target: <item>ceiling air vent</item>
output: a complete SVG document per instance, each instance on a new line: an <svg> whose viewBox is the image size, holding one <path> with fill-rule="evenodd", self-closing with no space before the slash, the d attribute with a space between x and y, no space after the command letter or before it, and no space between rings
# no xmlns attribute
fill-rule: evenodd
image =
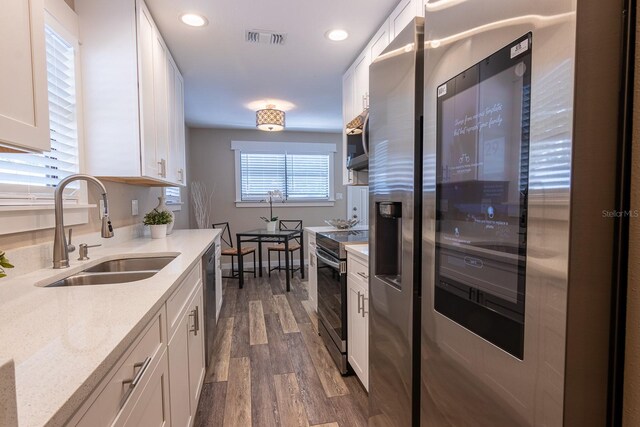
<svg viewBox="0 0 640 427"><path fill-rule="evenodd" d="M246 41L250 43L256 43L276 45L284 45L286 40L287 35L284 33L280 33L272 31L260 30L246 30Z"/></svg>

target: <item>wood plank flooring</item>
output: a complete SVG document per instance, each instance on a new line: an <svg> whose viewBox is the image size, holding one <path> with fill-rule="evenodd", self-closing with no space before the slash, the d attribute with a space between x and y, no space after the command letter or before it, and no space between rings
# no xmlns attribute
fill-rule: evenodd
<svg viewBox="0 0 640 427"><path fill-rule="evenodd" d="M317 317L307 297L306 282L301 281L297 274L291 283L291 292L285 293L285 274L272 273L272 277L246 278L244 289L238 289L238 280L224 279L224 300L216 333L214 348L201 396L195 422L195 426L266 427L272 426L293 427L321 426L326 427L358 427L367 425L367 394L355 376L341 377L317 332Z"/></svg>

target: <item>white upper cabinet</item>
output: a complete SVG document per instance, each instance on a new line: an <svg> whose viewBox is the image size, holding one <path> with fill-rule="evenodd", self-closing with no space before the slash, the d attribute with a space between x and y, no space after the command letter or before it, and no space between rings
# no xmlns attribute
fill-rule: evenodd
<svg viewBox="0 0 640 427"><path fill-rule="evenodd" d="M86 158L87 173L120 181L151 185L185 185L184 154L185 149L183 79L143 0L126 0L115 2L107 0L75 0L75 7L79 17L82 46L82 60L84 87Z"/></svg>
<svg viewBox="0 0 640 427"><path fill-rule="evenodd" d="M0 91L0 151L32 151L41 152L50 150L46 57L44 27L44 9L43 0L3 0L0 16Z"/></svg>
<svg viewBox="0 0 640 427"><path fill-rule="evenodd" d="M389 45L390 41L389 20L386 20L385 22L372 39L368 47L369 54L370 58L370 62L373 62L388 45Z"/></svg>
<svg viewBox="0 0 640 427"><path fill-rule="evenodd" d="M362 112L366 108L368 108L369 86L369 67L371 62L371 58L369 53L369 49L366 49L357 59L354 65L354 104L352 109L356 112L349 120L353 119L358 114Z"/></svg>
<svg viewBox="0 0 640 427"><path fill-rule="evenodd" d="M394 10L389 17L390 35L390 40L393 40L411 21L414 17L424 15L421 11L423 0L402 0Z"/></svg>
<svg viewBox="0 0 640 427"><path fill-rule="evenodd" d="M184 143L185 137L184 110L184 85L182 77L174 61L169 57L167 72L167 103L169 107L168 114L169 150L167 172L167 179L173 182L181 184L186 184L185 168L185 147Z"/></svg>

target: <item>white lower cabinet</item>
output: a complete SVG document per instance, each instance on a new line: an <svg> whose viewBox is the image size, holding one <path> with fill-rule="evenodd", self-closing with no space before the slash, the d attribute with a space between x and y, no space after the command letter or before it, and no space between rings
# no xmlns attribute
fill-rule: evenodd
<svg viewBox="0 0 640 427"><path fill-rule="evenodd" d="M203 292L202 287L200 283L190 297L190 301L182 313L180 322L169 342L168 348L169 356L170 386L171 418L173 427L193 425L205 372L203 316Z"/></svg>
<svg viewBox="0 0 640 427"><path fill-rule="evenodd" d="M365 388L368 392L369 380L369 307L368 300L369 296L368 285L368 267L362 259L349 254L347 260L347 337L348 341L347 350L349 363Z"/></svg>
<svg viewBox="0 0 640 427"><path fill-rule="evenodd" d="M161 357L160 362L150 374L147 382L143 386L138 400L131 406L131 410L128 414L123 412L123 419L126 414L126 420L118 419L113 426L126 426L155 427L170 426L169 417L169 412L167 403L169 387L169 376L166 351L164 351Z"/></svg>
<svg viewBox="0 0 640 427"><path fill-rule="evenodd" d="M67 425L94 427L107 426L141 426L145 427L172 426L188 427L193 425L205 374L205 363L202 272L202 265L197 263L147 326L85 402Z"/></svg>
<svg viewBox="0 0 640 427"><path fill-rule="evenodd" d="M205 363L204 332L203 327L204 323L203 314L203 291L201 285L194 296L188 312L188 316L191 320L188 337L189 387L190 404L192 420L195 418L200 394L205 375Z"/></svg>

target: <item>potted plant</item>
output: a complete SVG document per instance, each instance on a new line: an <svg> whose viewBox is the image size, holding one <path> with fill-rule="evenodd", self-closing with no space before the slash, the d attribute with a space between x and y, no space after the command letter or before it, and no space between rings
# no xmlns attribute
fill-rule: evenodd
<svg viewBox="0 0 640 427"><path fill-rule="evenodd" d="M285 199L284 200L283 193L279 190L268 191L268 198L262 201L269 203L269 208L270 212L269 217L259 217L266 222L267 227L267 231L273 232L276 230L278 222L278 217L273 215L273 204L274 200L282 200L282 203L284 203Z"/></svg>
<svg viewBox="0 0 640 427"><path fill-rule="evenodd" d="M4 251L0 251L0 278L6 277L7 275L5 272L5 268L7 269L14 268L14 267L9 261L6 256Z"/></svg>
<svg viewBox="0 0 640 427"><path fill-rule="evenodd" d="M171 215L168 211L154 209L146 214L143 221L144 225L150 226L151 232L151 236L153 239L157 239L166 237L167 233L167 225L171 223L173 219Z"/></svg>

